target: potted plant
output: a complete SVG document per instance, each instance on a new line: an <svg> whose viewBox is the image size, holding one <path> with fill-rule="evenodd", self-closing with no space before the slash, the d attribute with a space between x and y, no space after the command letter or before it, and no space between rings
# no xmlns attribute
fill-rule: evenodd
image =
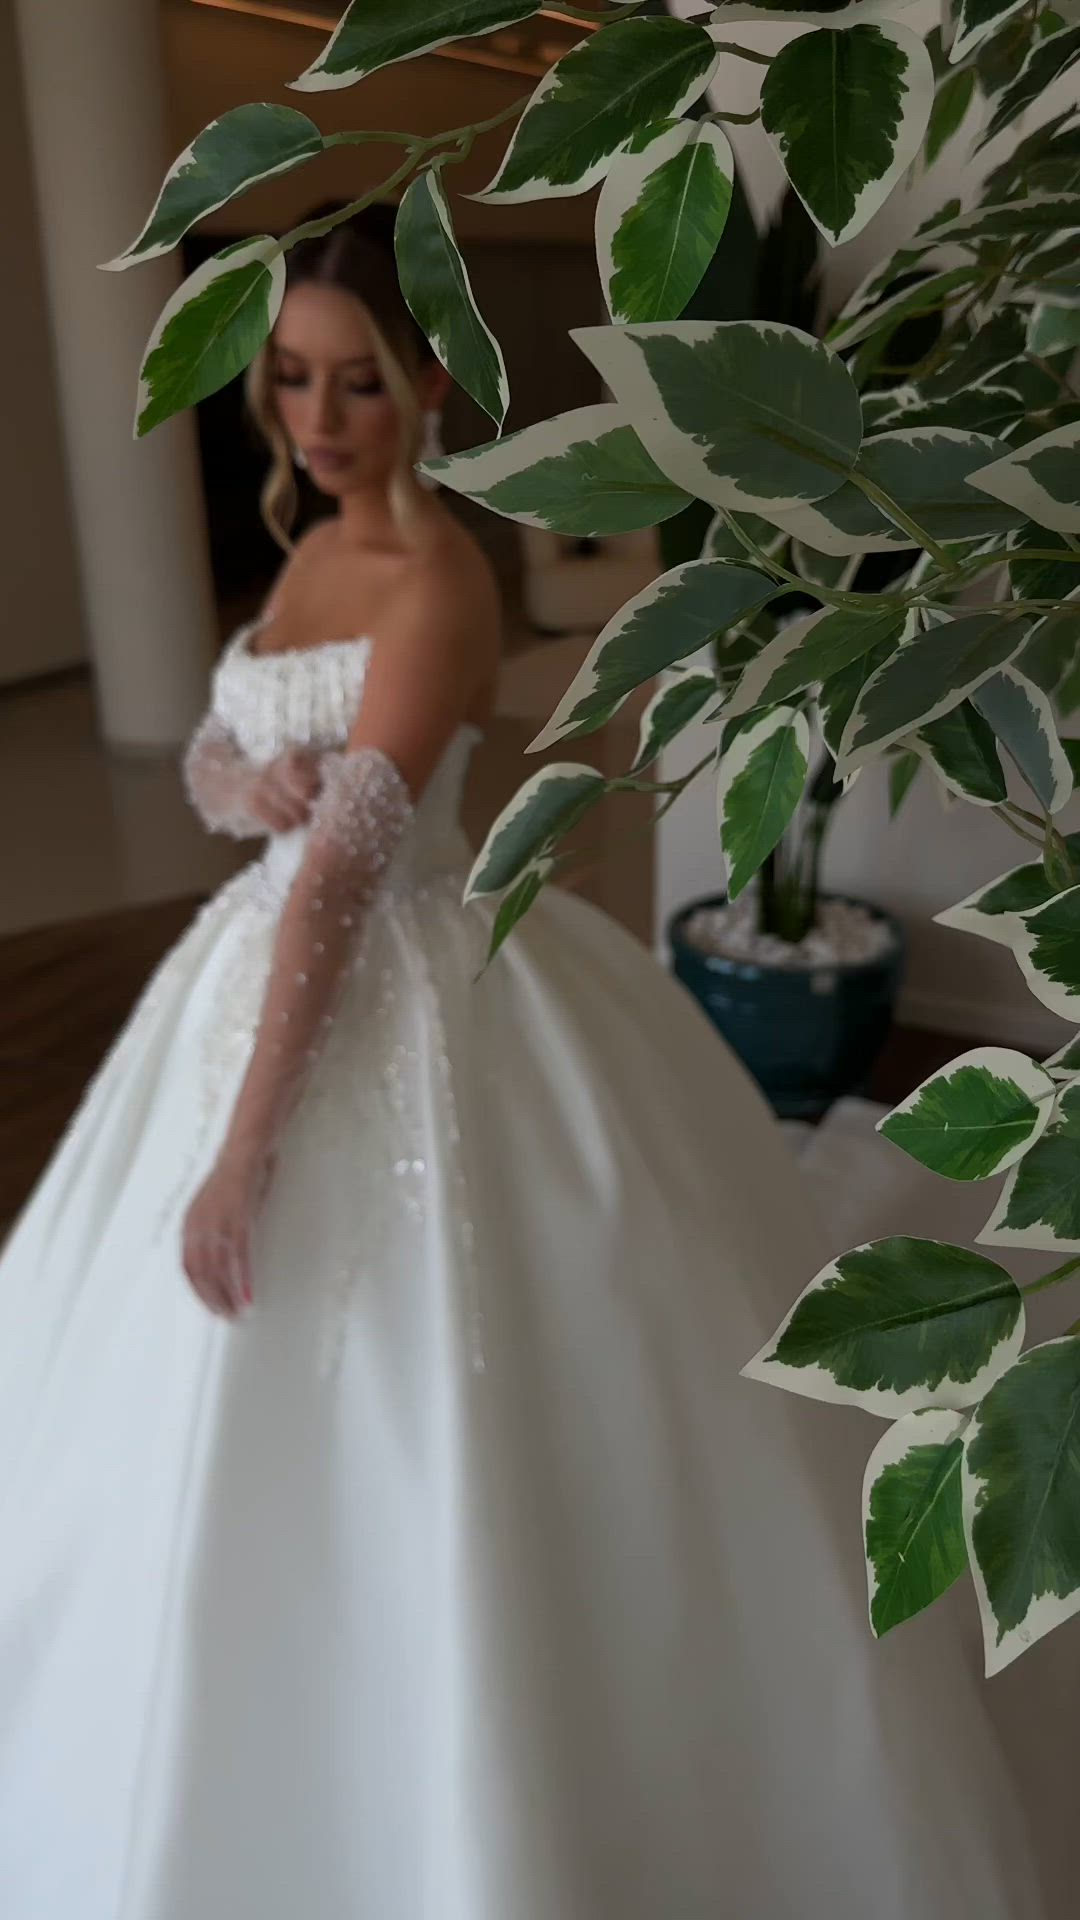
<svg viewBox="0 0 1080 1920"><path fill-rule="evenodd" d="M842 793L831 754L823 747L810 769L791 825L766 857L755 879L736 893L718 892L690 902L672 917L667 930L674 971L747 1066L780 1116L814 1120L836 1099L864 1084L891 1026L901 971L903 941L898 921L873 904L821 891L821 867L828 831ZM716 673L721 686L733 684L742 667L728 657L738 649L726 640L715 645ZM895 796L908 769L898 767Z"/></svg>

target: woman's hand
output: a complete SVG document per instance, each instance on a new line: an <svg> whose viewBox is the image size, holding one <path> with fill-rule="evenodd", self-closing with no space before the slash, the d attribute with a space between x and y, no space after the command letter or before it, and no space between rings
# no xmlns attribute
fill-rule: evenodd
<svg viewBox="0 0 1080 1920"><path fill-rule="evenodd" d="M247 802L254 817L273 833L286 833L306 825L321 785L321 755L298 749L291 749L252 775Z"/></svg>
<svg viewBox="0 0 1080 1920"><path fill-rule="evenodd" d="M212 1313L234 1320L253 1304L252 1263L252 1232L273 1171L267 1154L226 1147L187 1211L182 1232L182 1261L186 1276L198 1297Z"/></svg>

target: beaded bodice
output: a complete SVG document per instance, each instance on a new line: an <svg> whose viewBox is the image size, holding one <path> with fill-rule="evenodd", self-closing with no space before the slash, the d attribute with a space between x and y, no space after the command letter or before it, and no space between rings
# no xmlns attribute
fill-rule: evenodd
<svg viewBox="0 0 1080 1920"><path fill-rule="evenodd" d="M252 627L242 628L225 649L214 675L212 709L248 759L264 765L291 747L330 750L344 748L360 708L372 643L366 638L332 641L311 648L261 654L251 652ZM471 750L480 736L477 727L460 727L423 793L409 838L408 865L428 869L460 864L469 855L460 823L462 793ZM304 835L288 835L270 843L263 864L283 871L294 864Z"/></svg>

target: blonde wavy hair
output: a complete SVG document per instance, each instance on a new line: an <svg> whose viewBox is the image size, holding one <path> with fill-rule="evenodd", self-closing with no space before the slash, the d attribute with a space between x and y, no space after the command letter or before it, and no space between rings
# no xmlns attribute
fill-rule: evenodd
<svg viewBox="0 0 1080 1920"><path fill-rule="evenodd" d="M425 495L415 472L423 430L423 415L415 379L432 356L430 346L408 310L398 282L392 247L392 210L372 207L366 216L343 221L327 235L298 243L287 256L287 287L317 283L349 292L363 307L371 327L380 377L397 413L400 426L398 457L390 484L390 500L396 523L408 539ZM255 358L247 374L246 393L250 415L270 450L271 462L259 497L263 520L277 544L290 553L299 499L291 447L277 412L272 339ZM311 218L326 218L336 207L319 209Z"/></svg>

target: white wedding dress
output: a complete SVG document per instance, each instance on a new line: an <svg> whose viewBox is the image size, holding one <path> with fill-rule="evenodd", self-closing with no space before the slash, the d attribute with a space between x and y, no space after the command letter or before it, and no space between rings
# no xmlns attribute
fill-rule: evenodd
<svg viewBox="0 0 1080 1920"><path fill-rule="evenodd" d="M459 904L468 863L457 808L473 737L463 730L446 754L372 915L363 956L286 1139L258 1234L255 1310L237 1326L210 1316L184 1282L178 1254L181 1215L222 1134L252 1044L276 921L305 836L282 837L210 903L163 965L93 1085L0 1261L0 1912L5 1920L958 1920L1040 1920L1044 1913L1012 1780L988 1730L971 1648L949 1622L920 1622L876 1649L866 1627L856 1491L876 1427L742 1382L737 1372L823 1257L802 1191L762 1100L691 1002L631 939L582 902L551 892L479 981L491 915ZM217 670L214 708L251 758L343 742L363 694L365 642L257 658L239 635Z"/></svg>

